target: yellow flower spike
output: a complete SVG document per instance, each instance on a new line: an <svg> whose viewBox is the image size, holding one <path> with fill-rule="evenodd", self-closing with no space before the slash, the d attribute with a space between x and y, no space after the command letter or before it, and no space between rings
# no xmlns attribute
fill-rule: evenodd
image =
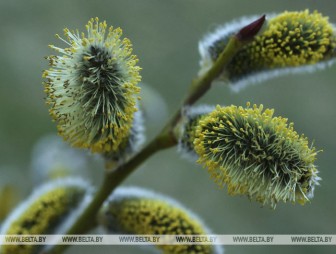
<svg viewBox="0 0 336 254"><path fill-rule="evenodd" d="M230 194L234 195L238 194L245 195L264 204L269 203L274 208L279 201L288 202L305 204L313 195L314 188L320 179L317 175L318 171L314 164L317 152L313 147L309 146L307 138L298 135L293 129L293 125L287 123L287 119L273 116L273 110L267 109L263 110L262 106L255 105L251 108L249 103L246 108L233 106L225 107L217 106L215 110L202 118L194 134L194 148L199 157L198 162L206 167L213 178L221 186L226 184Z"/></svg>
<svg viewBox="0 0 336 254"><path fill-rule="evenodd" d="M136 105L137 95L140 90L137 85L141 78L139 72L140 68L136 64L137 56L131 55L132 49L129 40L121 40L122 30L118 28L107 28L106 22L101 22L96 18L89 21L86 27L86 34L64 29L65 39L58 37L70 47L64 49L53 46L49 46L62 55L48 57L51 68L44 71L43 77L47 79L44 83L47 96L46 101L50 108L50 114L57 124L58 133L73 146L83 148L89 148L92 152L103 153L121 153L119 146L125 143L131 134ZM106 126L105 130L101 131Z"/></svg>
<svg viewBox="0 0 336 254"><path fill-rule="evenodd" d="M193 214L176 201L171 198L161 195L152 192L144 189L132 187L126 188L118 188L103 205L98 215L98 221L108 232L117 233L156 235L200 235L209 234L208 230L197 216ZM156 247L162 250L163 254L184 254L188 253L201 254L219 254L224 252L218 245L157 245Z"/></svg>
<svg viewBox="0 0 336 254"><path fill-rule="evenodd" d="M323 68L335 62L336 36L334 25L329 22L328 18L316 11L312 12L307 10L303 11L296 11L290 12L286 11L277 15L272 14L266 15L268 22L264 24L264 28L258 35L254 37L253 41L244 46L234 57L223 73L221 79L227 80L232 83L231 88L236 91L249 84L259 82L280 75L291 73L310 71ZM256 17L251 17L230 23L219 28L214 32L207 35L204 38L199 44L199 49L201 56L201 68L200 75L209 69L222 51L231 35L235 33L243 26L256 19Z"/></svg>
<svg viewBox="0 0 336 254"><path fill-rule="evenodd" d="M4 222L0 230L0 234L3 235L9 234L16 235L51 234L62 234L66 232L72 224L85 208L91 200L92 190L88 183L80 179L70 178L66 179L58 180L46 184L36 189L31 196L15 209L11 214ZM38 246L30 245L0 245L0 254L7 254L17 253L24 254L31 254L36 253ZM50 246L45 246L43 250L50 248Z"/></svg>

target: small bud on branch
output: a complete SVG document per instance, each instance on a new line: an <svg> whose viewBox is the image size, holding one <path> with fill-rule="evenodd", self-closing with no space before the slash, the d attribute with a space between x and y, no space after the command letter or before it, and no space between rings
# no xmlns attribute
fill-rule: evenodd
<svg viewBox="0 0 336 254"><path fill-rule="evenodd" d="M263 16L242 28L236 35L236 37L238 40L244 42L253 39L253 38L261 29L266 19L266 15L263 15Z"/></svg>

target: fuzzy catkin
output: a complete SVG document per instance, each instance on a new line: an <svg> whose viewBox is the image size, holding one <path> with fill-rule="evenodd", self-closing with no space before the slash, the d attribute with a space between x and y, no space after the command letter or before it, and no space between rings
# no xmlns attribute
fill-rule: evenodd
<svg viewBox="0 0 336 254"><path fill-rule="evenodd" d="M141 68L137 66L138 58L132 54L132 44L127 38L121 39L122 32L120 28L107 28L106 22L101 22L96 18L89 21L87 25L87 34L64 29L66 40L58 37L70 46L64 49L51 45L50 47L62 55L48 57L51 68L43 73L43 77L46 78L45 89L47 96L46 101L49 106L50 115L56 121L59 134L73 146L81 148L88 148L93 152L103 153L118 152L121 144L129 137L136 108L136 97L140 90L137 85L141 78L139 72Z"/></svg>
<svg viewBox="0 0 336 254"><path fill-rule="evenodd" d="M313 194L314 188L318 181L317 170L315 163L317 151L308 144L307 138L294 131L292 123L288 124L285 118L273 116L273 110L269 109L264 110L262 105L249 107L249 103L246 108L234 106L223 107L217 106L216 110L200 120L195 136L194 144L196 153L200 156L198 162L205 166L213 178L221 186L226 184L230 194L240 194L245 195L264 204L269 203L274 208L279 201L305 204Z"/></svg>
<svg viewBox="0 0 336 254"><path fill-rule="evenodd" d="M336 46L336 33L333 24L330 23L327 17L316 11L312 12L306 10L304 11L286 11L277 15L271 14L265 16L268 20L264 25L262 30L251 42L246 45L237 53L226 67L220 78L229 81L233 90L238 91L241 87L277 76L290 73L309 71L323 68L334 62ZM207 71L218 57L225 47L230 37L236 33L244 24L256 19L254 17L235 22L219 28L214 32L207 35L200 41L199 48L201 56L201 74Z"/></svg>
<svg viewBox="0 0 336 254"><path fill-rule="evenodd" d="M204 225L197 216L186 209L173 199L144 189L132 187L126 188L118 188L104 204L99 213L98 219L101 225L109 232L116 233L148 235L202 235L209 234L209 230ZM188 253L211 254L219 254L223 253L222 248L214 245L157 245L156 247L161 250L165 254L184 254Z"/></svg>
<svg viewBox="0 0 336 254"><path fill-rule="evenodd" d="M1 235L27 235L60 234L64 234L74 221L85 208L89 201L91 200L92 190L88 183L78 178L63 178L47 183L35 189L32 195L25 200L22 204L17 207L3 223L0 230ZM0 245L0 254L33 254L51 246L25 245Z"/></svg>

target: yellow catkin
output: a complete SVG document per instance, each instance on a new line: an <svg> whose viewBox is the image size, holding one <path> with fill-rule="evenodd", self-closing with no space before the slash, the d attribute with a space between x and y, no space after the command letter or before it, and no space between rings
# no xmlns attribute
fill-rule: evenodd
<svg viewBox="0 0 336 254"><path fill-rule="evenodd" d="M86 34L64 29L65 40L58 36L57 37L71 46L63 49L52 45L50 47L58 52L61 56L48 56L50 68L43 73L45 89L47 96L46 101L49 106L50 114L57 124L57 128L60 135L75 147L88 148L93 152L104 153L116 152L130 135L134 114L136 110L136 96L141 91L137 85L141 79L139 72L141 68L136 65L138 61L137 57L132 54L132 45L128 39L121 39L122 32L120 28L107 28L106 22L99 22L98 18L90 20L86 26L87 30Z"/></svg>
<svg viewBox="0 0 336 254"><path fill-rule="evenodd" d="M238 52L227 66L223 76L233 82L252 76L259 73L277 69L290 68L317 64L335 57L336 41L335 33L333 25L329 21L327 17L316 11L312 12L307 10L303 11L286 11L270 18L265 24L263 29L251 42L246 45ZM207 50L213 61L216 59L225 46L228 38L233 33L228 33L210 43ZM204 61L204 63L208 63L208 60Z"/></svg>
<svg viewBox="0 0 336 254"><path fill-rule="evenodd" d="M293 124L288 124L285 118L273 116L273 110L269 109L264 110L262 105L250 107L248 103L246 108L234 106L223 107L217 106L216 110L201 119L197 128L194 142L195 150L199 157L198 162L205 166L213 178L220 186L227 185L230 194L241 194L246 195L264 204L270 203L273 208L280 201L289 201L304 204L313 194L314 187L319 179L314 163L317 151L309 145L307 138L297 133L293 128Z"/></svg>
<svg viewBox="0 0 336 254"><path fill-rule="evenodd" d="M110 231L115 232L132 234L159 235L203 235L208 233L200 221L174 202L168 201L161 197L146 197L142 191L137 190L136 196L128 195L121 197L116 197L105 204L100 212L100 221L105 228ZM158 245L157 248L161 249L164 254L184 254L188 253L217 254L221 253L220 249L210 245ZM127 189L123 191L127 193Z"/></svg>
<svg viewBox="0 0 336 254"><path fill-rule="evenodd" d="M66 180L60 184L56 181L45 185L35 191L33 195L13 212L4 223L5 227L1 229L1 234L17 235L51 234L59 226L66 221L69 214L80 204L84 197L87 190L83 184L83 183L72 180ZM31 254L36 253L38 246L34 245L4 245L0 247L0 254Z"/></svg>

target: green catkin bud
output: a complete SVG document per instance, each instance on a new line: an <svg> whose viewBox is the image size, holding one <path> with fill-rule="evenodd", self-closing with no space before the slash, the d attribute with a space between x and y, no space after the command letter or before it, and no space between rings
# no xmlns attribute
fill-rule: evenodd
<svg viewBox="0 0 336 254"><path fill-rule="evenodd" d="M163 235L203 235L209 233L208 229L204 226L200 219L174 200L168 197L160 195L144 189L132 187L126 188L118 188L103 205L98 215L98 219L100 223L108 232L132 234ZM223 252L219 246L215 245L157 245L156 247L162 250L163 254L185 254L189 253L210 254L219 254Z"/></svg>
<svg viewBox="0 0 336 254"><path fill-rule="evenodd" d="M92 191L88 183L80 179L71 178L59 179L43 185L35 190L31 196L15 209L3 224L0 230L0 235L22 235L45 234L64 234L67 230L88 204L91 199ZM32 254L47 249L47 247L32 245L0 245L0 254Z"/></svg>
<svg viewBox="0 0 336 254"><path fill-rule="evenodd" d="M245 195L264 204L269 203L274 208L279 201L305 203L313 196L314 187L318 184L318 172L314 163L317 153L314 147L309 146L307 138L294 131L292 123L288 124L285 118L273 116L273 110L268 109L264 110L262 106L250 108L248 103L247 108L233 106L225 107L217 106L216 110L209 114L200 121L196 131L194 144L196 153L200 156L198 162L205 166L213 178L220 186L226 184L230 194L234 195L238 194Z"/></svg>
<svg viewBox="0 0 336 254"><path fill-rule="evenodd" d="M215 108L214 106L204 105L199 105L201 106L191 107L184 109L181 124L178 125L178 131L177 135L179 136L178 151L182 156L193 161L198 157L195 151L193 141L194 143L196 129L200 120L207 114L214 110Z"/></svg>
<svg viewBox="0 0 336 254"><path fill-rule="evenodd" d="M278 15L266 15L268 22L264 25L264 29L249 43L241 49L227 66L220 79L229 80L232 84L231 88L236 91L249 84L259 82L280 75L299 72L312 71L326 67L334 62L336 45L336 34L334 26L329 22L327 17L316 11L312 12L307 10L296 12L284 12ZM199 44L199 49L201 56L201 74L207 71L223 50L230 36L236 33L240 28L257 18L252 16L219 28L213 33L206 36Z"/></svg>
<svg viewBox="0 0 336 254"><path fill-rule="evenodd" d="M64 29L66 39L56 36L70 46L64 49L51 45L50 47L62 55L48 57L51 68L43 72L43 77L47 79L44 83L47 96L46 101L50 108L50 114L57 124L59 134L73 146L81 148L89 148L92 152L109 153L118 151L120 145L129 137L136 108L136 95L141 91L137 85L141 78L139 74L140 67L136 66L138 60L136 56L132 54L132 44L127 38L121 39L122 32L120 28L107 28L106 22L99 22L98 18L90 20L86 26L87 34L81 33Z"/></svg>

